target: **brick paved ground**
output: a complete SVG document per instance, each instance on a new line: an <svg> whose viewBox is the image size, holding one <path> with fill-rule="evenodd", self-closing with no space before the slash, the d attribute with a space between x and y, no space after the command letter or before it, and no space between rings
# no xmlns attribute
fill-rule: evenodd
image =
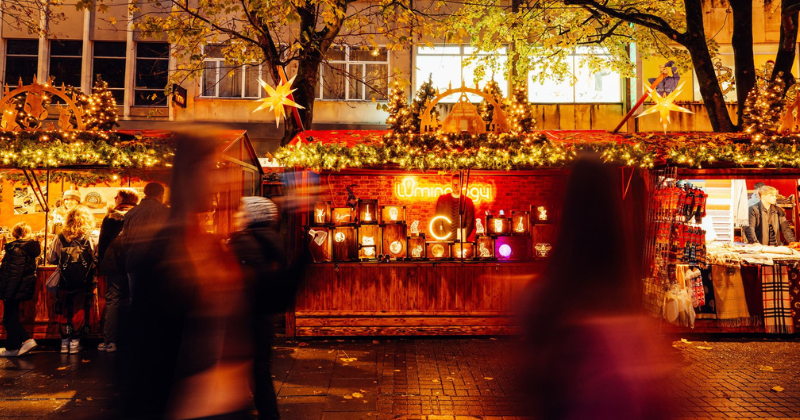
<svg viewBox="0 0 800 420"><path fill-rule="evenodd" d="M516 385L520 378L514 362L525 355L518 339L471 339L324 340L279 345L276 352L274 372L282 418L286 420L359 420L418 419L423 420L524 419L523 396ZM800 341L757 341L674 342L672 354L680 366L670 392L680 416L687 419L734 418L800 418ZM110 385L110 370L114 355L87 351L80 355L61 355L45 347L26 357L0 360L0 419L90 419L98 417L112 405L114 395ZM776 385L785 389L780 392L770 390Z"/></svg>

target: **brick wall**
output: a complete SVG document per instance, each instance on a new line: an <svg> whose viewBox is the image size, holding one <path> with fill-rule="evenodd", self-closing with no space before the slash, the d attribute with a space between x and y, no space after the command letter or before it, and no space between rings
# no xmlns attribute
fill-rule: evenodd
<svg viewBox="0 0 800 420"><path fill-rule="evenodd" d="M426 231L427 224L434 213L436 200L445 187L449 187L450 175L421 174L383 175L347 175L333 173L320 175L321 193L320 199L331 202L333 207L344 207L347 199L346 185L357 184L353 189L357 198L368 199L378 198L379 206L390 205L406 205L406 219L409 224L414 220L420 220L421 231ZM470 175L470 189L474 195L482 195L479 200L472 199L476 205L476 215L491 210L496 216L501 209L509 216L512 210L529 210L531 204L548 206L557 213L562 197L566 179L565 175L513 175L513 172L504 172L498 175ZM486 199L488 191L491 198ZM409 193L415 196L409 198Z"/></svg>

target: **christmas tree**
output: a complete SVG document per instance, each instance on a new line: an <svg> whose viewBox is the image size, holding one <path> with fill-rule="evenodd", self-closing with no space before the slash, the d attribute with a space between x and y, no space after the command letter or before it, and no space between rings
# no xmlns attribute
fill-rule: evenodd
<svg viewBox="0 0 800 420"><path fill-rule="evenodd" d="M108 83L102 80L99 74L93 88L93 92L89 99L88 107L84 108L86 112L84 116L87 130L94 130L107 131L119 126L115 99L108 87Z"/></svg>
<svg viewBox="0 0 800 420"><path fill-rule="evenodd" d="M750 134L753 143L762 143L775 138L781 123L781 118L785 102L783 96L784 87L783 74L781 71L773 81L760 86L755 86L748 94L745 104L742 127L745 133Z"/></svg>
<svg viewBox="0 0 800 420"><path fill-rule="evenodd" d="M420 132L421 115L426 109L428 101L434 99L437 94L436 90L433 86L432 78L432 74L429 74L429 79L420 86L410 107L411 117L411 132ZM433 120L438 119L439 115L438 111L434 108L431 113Z"/></svg>
<svg viewBox="0 0 800 420"><path fill-rule="evenodd" d="M504 100L503 94L498 83L494 80L490 80L483 89L483 92L489 95L494 99L496 103L502 104ZM483 100L479 105L478 109L482 119L488 124L492 122L494 107L490 102Z"/></svg>
<svg viewBox="0 0 800 420"><path fill-rule="evenodd" d="M509 125L512 132L516 133L529 132L535 128L536 121L533 116L532 107L527 98L527 86L523 84L515 86L514 92L509 99L505 110L509 118Z"/></svg>
<svg viewBox="0 0 800 420"><path fill-rule="evenodd" d="M413 124L413 117L408 103L403 85L399 81L395 81L389 97L388 108L389 116L386 121L392 131L399 133L407 133L412 132Z"/></svg>

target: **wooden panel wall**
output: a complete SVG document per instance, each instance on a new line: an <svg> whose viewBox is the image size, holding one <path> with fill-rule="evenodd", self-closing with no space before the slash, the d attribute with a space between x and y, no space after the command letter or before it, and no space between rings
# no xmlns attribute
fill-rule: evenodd
<svg viewBox="0 0 800 420"><path fill-rule="evenodd" d="M520 297L525 295L524 290L545 265L541 262L519 263L417 263L405 262L392 264L362 263L322 264L312 266L296 298L294 316L287 317L287 335L306 336L404 335L431 335L512 334L520 331L516 316Z"/></svg>

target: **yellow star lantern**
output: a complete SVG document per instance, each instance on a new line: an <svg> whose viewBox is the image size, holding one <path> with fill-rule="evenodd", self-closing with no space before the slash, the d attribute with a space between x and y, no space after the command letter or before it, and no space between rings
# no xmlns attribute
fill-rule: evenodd
<svg viewBox="0 0 800 420"><path fill-rule="evenodd" d="M289 106L304 110L304 107L296 103L288 97L297 89L291 89L291 86L296 76L295 76L286 83L280 83L275 90L260 78L257 80L266 91L268 96L257 101L262 103L259 107L254 110L253 113L268 107L274 113L276 120L276 127L279 126L280 119L285 115L284 110L284 106Z"/></svg>
<svg viewBox="0 0 800 420"><path fill-rule="evenodd" d="M659 112L660 117L660 121L666 134L667 126L671 122L670 117L670 111L677 111L687 113L694 113L689 110L674 104L675 100L680 93L683 86L682 82L674 91L663 97L660 95L648 85L644 85L655 104L640 114L637 118L649 114Z"/></svg>

